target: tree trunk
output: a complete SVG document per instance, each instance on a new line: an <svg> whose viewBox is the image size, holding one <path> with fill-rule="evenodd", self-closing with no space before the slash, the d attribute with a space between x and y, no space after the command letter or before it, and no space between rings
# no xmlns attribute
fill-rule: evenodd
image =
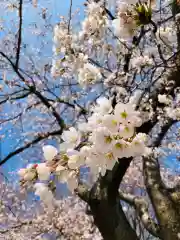
<svg viewBox="0 0 180 240"><path fill-rule="evenodd" d="M117 199L116 203L112 203L107 200L93 201L90 205L91 211L94 218L94 221L96 225L101 233L104 240L138 240L138 238L134 230L133 230L128 222L120 204L120 201Z"/></svg>
<svg viewBox="0 0 180 240"><path fill-rule="evenodd" d="M88 203L90 207L93 218L94 218L94 222L98 228L104 240L138 240L137 234L131 226L125 215L121 205L118 193L118 189L113 189L111 186L111 182L108 178L111 176L107 173L106 176L99 178L90 191Z"/></svg>
<svg viewBox="0 0 180 240"><path fill-rule="evenodd" d="M125 215L120 202L119 193L119 186L126 171L132 159L133 158L123 159L117 164L115 166L112 171L107 171L104 177L100 176L96 182L95 182L90 190L83 184L78 186L77 192L80 198L87 203L90 208L92 217L93 215L95 225L97 226L104 240L137 240L139 239L135 231L130 224Z"/></svg>
<svg viewBox="0 0 180 240"><path fill-rule="evenodd" d="M149 157L151 158L144 158L144 176L146 188L152 204L155 211L156 217L158 221L160 228L160 238L164 240L179 240L180 238L180 220L179 207L179 203L175 204L168 190L164 185L161 178L159 168L158 160L154 157Z"/></svg>
<svg viewBox="0 0 180 240"><path fill-rule="evenodd" d="M163 240L179 240L180 238L180 216L178 211L177 206L175 206L169 197L167 193L161 194L161 192L154 190L152 190L150 194L153 196L153 199L152 203L159 223L160 229L160 235Z"/></svg>

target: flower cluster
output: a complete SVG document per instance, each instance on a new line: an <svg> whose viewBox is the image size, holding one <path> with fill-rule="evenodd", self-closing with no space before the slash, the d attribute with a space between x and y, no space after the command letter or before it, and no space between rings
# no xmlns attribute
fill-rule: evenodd
<svg viewBox="0 0 180 240"><path fill-rule="evenodd" d="M104 11L102 2L100 1L97 3L93 1L90 1L87 5L86 12L87 16L83 22L82 23L82 30L79 34L81 40L82 39L85 37L90 36L96 38L102 38L104 35L106 31L107 27L107 18Z"/></svg>
<svg viewBox="0 0 180 240"><path fill-rule="evenodd" d="M81 87L85 87L89 84L98 83L104 74L105 70L102 66L99 70L99 65L95 63L100 63L105 60L100 56L104 54L103 46L105 44L103 39L106 39L110 30L111 26L113 26L115 35L125 40L132 39L140 23L139 15L141 17L145 24L147 19L149 9L145 4L133 5L134 2L119 2L118 7L117 18L112 21L108 19L108 16L104 7L103 1L94 2L89 0L86 4L86 16L83 22L82 21L81 31L78 33L69 28L67 22L62 19L60 23L55 26L54 31L54 51L56 56L53 62L51 71L54 77L61 76L61 77L70 78L75 75L77 80ZM134 61L133 67L152 64L152 60L146 56L144 57L140 57ZM97 55L97 61L93 63L89 61L97 50L103 54ZM107 77L105 84L110 81ZM142 17L145 16L145 19Z"/></svg>
<svg viewBox="0 0 180 240"><path fill-rule="evenodd" d="M133 59L132 63L132 67L137 68L138 68L140 71L141 67L147 66L151 66L153 63L153 59L151 58L147 55L143 56L140 56Z"/></svg>
<svg viewBox="0 0 180 240"><path fill-rule="evenodd" d="M55 147L49 145L43 146L44 157L46 162L30 166L26 169L21 169L19 173L23 180L28 181L36 180L45 181L49 179L51 173L55 174L61 183L62 182L67 183L68 188L73 192L78 186L78 182L79 170L81 166L86 166L90 168L90 171L95 178L100 174L98 173L105 174L106 170L111 170L119 159L138 156L141 156L146 153L146 148L145 144L146 140L146 135L142 133L136 134L136 128L141 126L142 122L140 116L140 112L136 111L131 103L124 104L119 102L113 109L111 100L104 97L97 99L97 104L94 108L93 113L89 118L87 123L85 123L77 130L73 127L69 128L69 130L65 130L62 135L63 142L60 145L60 154ZM38 195L47 202L52 202L52 196L49 192L49 188L43 184L45 183L35 183L36 194Z"/></svg>
<svg viewBox="0 0 180 240"><path fill-rule="evenodd" d="M136 127L140 127L142 123L139 112L134 110L134 107L130 104L118 103L113 110L111 101L105 98L98 99L98 105L95 107L93 115L89 119L87 125L87 129L90 133L89 140L90 145L82 148L80 152L86 153L86 164L90 167L91 171L98 174L99 170L103 175L107 169L111 170L119 158L125 158L143 155L146 151L145 143L146 135L141 133L136 134L135 129Z"/></svg>
<svg viewBox="0 0 180 240"><path fill-rule="evenodd" d="M59 75L63 76L64 75L66 71L64 70L68 68L70 72L75 73L77 74L77 78L80 85L83 86L96 82L102 78L100 70L95 66L90 63L89 63L87 55L82 53L83 52L75 51L77 50L77 46L76 42L78 41L78 37L75 35L69 33L66 25L62 23L59 23L61 24L55 26L54 31L54 44L55 42L54 50L55 54L59 54L60 55L58 59L54 60L54 62L51 70L52 74L54 77Z"/></svg>
<svg viewBox="0 0 180 240"><path fill-rule="evenodd" d="M159 103L161 103L165 105L165 110L168 117L174 120L180 120L180 112L179 101L179 97L177 93L177 97L176 100L173 101L173 100L172 96L164 94L160 94L159 93L158 98Z"/></svg>
<svg viewBox="0 0 180 240"><path fill-rule="evenodd" d="M178 120L179 122L180 118L180 107L175 108L177 107L173 108L166 108L166 112L169 117L174 120Z"/></svg>
<svg viewBox="0 0 180 240"><path fill-rule="evenodd" d="M55 45L54 50L55 54L61 54L59 53L65 54L69 53L71 51L73 44L76 40L75 35L71 34L65 21L61 21L59 24L55 25L54 30L54 38L53 40Z"/></svg>
<svg viewBox="0 0 180 240"><path fill-rule="evenodd" d="M12 187L12 182L7 183L1 178L0 189L1 193L0 222L1 227L0 236L0 240L27 240L31 239L38 240L58 239L71 240L78 240L82 239L91 240L91 239L98 240L102 240L101 234L95 225L92 217L86 214L86 204L77 197L75 196L64 198L54 202L55 208L49 209L49 206L52 206L51 199L52 193L41 183L36 184L37 191L41 198L46 202L48 202L48 207L42 202L37 202L34 198L29 201L24 200L25 196L24 193L20 192L17 186Z"/></svg>
<svg viewBox="0 0 180 240"><path fill-rule="evenodd" d="M20 169L18 173L21 178L25 181L33 181L31 180L35 179L37 171L36 173L36 169L37 165L30 164L26 167L28 168L24 168Z"/></svg>
<svg viewBox="0 0 180 240"><path fill-rule="evenodd" d="M52 191L49 190L48 186L43 183L36 183L34 186L35 190L35 194L39 196L42 201L48 206L53 206L53 200L54 200L53 196Z"/></svg>
<svg viewBox="0 0 180 240"><path fill-rule="evenodd" d="M115 31L115 34L119 37L124 39L128 39L133 37L135 32L138 27L139 26L149 24L151 21L152 11L150 6L149 6L145 3L139 3L135 1L131 2L132 1L128 1L126 2L121 1L119 2L118 11L118 18L114 19L112 23Z"/></svg>
<svg viewBox="0 0 180 240"><path fill-rule="evenodd" d="M89 63L85 63L87 64L84 64L83 68L80 68L78 72L78 80L80 84L80 85L84 86L85 85L94 83L101 79L102 77L99 69L93 65Z"/></svg>
<svg viewBox="0 0 180 240"><path fill-rule="evenodd" d="M171 98L165 94L159 94L158 97L158 102L160 103L164 103L162 104L168 105L172 103L172 98Z"/></svg>
<svg viewBox="0 0 180 240"><path fill-rule="evenodd" d="M115 35L120 37L121 38L131 38L134 34L134 33L137 28L136 22L135 21L133 17L132 10L132 6L129 4L124 2L120 2L119 6L118 7L118 18L114 20L113 20L112 24L114 28L115 34Z"/></svg>

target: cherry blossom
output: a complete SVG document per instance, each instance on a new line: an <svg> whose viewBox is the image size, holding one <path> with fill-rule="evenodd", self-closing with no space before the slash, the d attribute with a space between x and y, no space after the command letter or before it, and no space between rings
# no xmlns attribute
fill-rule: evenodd
<svg viewBox="0 0 180 240"><path fill-rule="evenodd" d="M62 137L62 138L64 141L65 142L60 145L61 150L65 150L63 149L67 150L68 148L71 149L72 149L80 143L81 134L73 127L69 128L69 130L63 132Z"/></svg>
<svg viewBox="0 0 180 240"><path fill-rule="evenodd" d="M48 166L47 167L46 163L42 163L38 164L38 165L36 169L37 169L38 178L41 180L48 180L50 176L50 170Z"/></svg>
<svg viewBox="0 0 180 240"><path fill-rule="evenodd" d="M47 145L43 147L43 151L45 160L50 161L56 156L58 152L56 148L55 147L50 145Z"/></svg>
<svg viewBox="0 0 180 240"><path fill-rule="evenodd" d="M80 68L79 71L78 76L78 80L80 84L80 85L84 86L82 85L92 84L96 82L101 79L101 74L98 68L97 68L91 64L89 63L85 63L87 64L84 64L83 68Z"/></svg>

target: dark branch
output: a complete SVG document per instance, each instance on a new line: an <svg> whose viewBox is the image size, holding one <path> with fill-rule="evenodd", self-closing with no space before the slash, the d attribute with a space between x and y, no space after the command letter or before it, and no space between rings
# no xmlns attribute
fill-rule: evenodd
<svg viewBox="0 0 180 240"><path fill-rule="evenodd" d="M69 14L68 27L68 34L70 31L71 22L72 16L72 6L73 0L70 0Z"/></svg>
<svg viewBox="0 0 180 240"><path fill-rule="evenodd" d="M41 93L36 90L35 86L28 85L27 82L19 70L14 64L8 56L2 52L0 52L0 53L10 64L15 72L22 81L24 83L28 86L30 92L34 93L42 102L50 111L51 109L51 111L53 115L56 119L59 125L62 129L65 127L63 119L61 118L59 114L55 109Z"/></svg>
<svg viewBox="0 0 180 240"><path fill-rule="evenodd" d="M151 234L156 237L159 237L160 235L160 229L158 224L154 222L154 221L150 215L149 214L148 208L148 204L145 200L144 198L130 194L124 193L120 191L119 194L120 199L124 201L135 208L138 214L140 219L147 231Z"/></svg>
<svg viewBox="0 0 180 240"><path fill-rule="evenodd" d="M62 133L63 129L59 129L61 130L57 130L52 132L48 132L43 134L39 134L35 139L27 143L23 146L8 154L4 159L0 161L0 166L7 162L11 157L13 157L27 149L33 145L49 137L50 136L54 136L63 134Z"/></svg>
<svg viewBox="0 0 180 240"><path fill-rule="evenodd" d="M19 23L18 38L17 48L16 57L16 61L15 65L17 69L19 65L20 53L21 49L22 35L22 10L23 0L20 0L19 3Z"/></svg>

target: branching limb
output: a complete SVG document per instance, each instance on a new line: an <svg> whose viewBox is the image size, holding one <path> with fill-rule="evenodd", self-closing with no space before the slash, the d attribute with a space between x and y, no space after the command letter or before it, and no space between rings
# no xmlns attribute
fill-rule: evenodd
<svg viewBox="0 0 180 240"><path fill-rule="evenodd" d="M41 93L37 91L35 86L32 86L27 83L24 77L19 70L7 55L2 52L0 52L0 53L9 63L17 75L22 81L24 83L28 86L29 91L37 96L48 109L51 110L52 114L56 119L59 125L62 129L65 127L63 119L61 118L59 113L56 110L50 103Z"/></svg>
<svg viewBox="0 0 180 240"><path fill-rule="evenodd" d="M160 229L158 224L154 222L154 221L150 215L149 214L148 208L148 204L145 200L144 198L130 194L124 193L120 191L119 190L119 195L120 199L124 201L135 208L138 214L140 219L147 231L151 234L156 237L159 237L159 233Z"/></svg>
<svg viewBox="0 0 180 240"><path fill-rule="evenodd" d="M64 129L59 129L61 130L57 130L52 132L48 132L43 134L39 134L36 138L33 139L35 140L30 141L23 146L19 148L18 148L10 153L3 159L0 162L0 166L7 162L11 157L13 157L27 149L33 145L49 137L50 136L61 135L63 130Z"/></svg>

